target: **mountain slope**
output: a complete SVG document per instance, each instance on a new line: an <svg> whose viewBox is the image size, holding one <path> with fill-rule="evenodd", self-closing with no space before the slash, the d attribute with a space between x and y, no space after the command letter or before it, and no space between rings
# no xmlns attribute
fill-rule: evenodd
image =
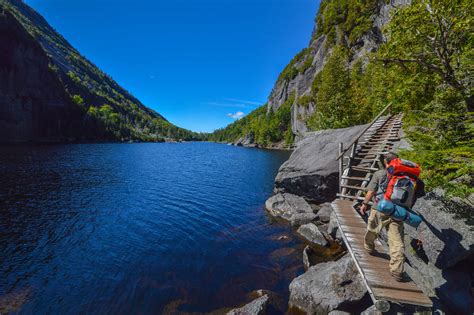
<svg viewBox="0 0 474 315"><path fill-rule="evenodd" d="M20 0L0 0L0 40L2 44L0 50L0 134L0 141L57 140L133 140L160 141L166 138L189 139L197 139L199 135L173 125L159 114L144 105L78 52L35 11Z"/></svg>

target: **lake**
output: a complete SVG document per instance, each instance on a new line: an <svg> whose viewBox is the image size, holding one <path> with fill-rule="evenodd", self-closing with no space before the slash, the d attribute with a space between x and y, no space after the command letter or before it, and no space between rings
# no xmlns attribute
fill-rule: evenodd
<svg viewBox="0 0 474 315"><path fill-rule="evenodd" d="M206 312L238 305L247 301L252 290L265 289L274 291L287 301L289 282L303 270L299 240L294 239L287 225L270 221L264 210L264 202L272 193L274 179L279 167L289 156L289 152L243 148L211 143L143 143L139 144L86 144L35 146L0 146L0 306L21 314L72 313L147 314L182 312Z"/></svg>

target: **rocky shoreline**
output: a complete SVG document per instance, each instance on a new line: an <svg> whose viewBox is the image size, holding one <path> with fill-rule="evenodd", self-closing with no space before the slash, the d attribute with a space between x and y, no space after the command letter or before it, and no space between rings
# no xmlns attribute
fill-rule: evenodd
<svg viewBox="0 0 474 315"><path fill-rule="evenodd" d="M252 135L248 135L240 138L236 141L227 143L227 145L239 146L243 147L254 148L259 148L273 150L292 150L294 149L294 145L287 145L284 140L276 143L270 143L269 145L263 146L257 143L256 144Z"/></svg>
<svg viewBox="0 0 474 315"><path fill-rule="evenodd" d="M348 128L307 133L297 145L289 160L282 165L275 180L274 195L267 200L265 206L270 216L287 221L306 245L302 257L306 272L293 279L289 286L289 313L322 314L380 314L373 305L366 288L350 256L345 249L330 202L335 199L338 186L338 166L335 159L339 142L348 143L366 126L356 126ZM473 209L473 196L465 200L446 198L442 190L435 190L418 201L414 209L423 216L424 221L417 230L406 226L405 240L407 261L406 266L407 273L413 280L434 302L434 311L439 310L451 314L471 314L474 306L474 271L472 267L474 260L474 231L472 219ZM265 307L269 300L262 295L244 307L231 311L231 314L266 314ZM414 309L394 305L390 312L414 313ZM326 261L315 258L315 253L326 252ZM406 148L410 146L403 138L396 148Z"/></svg>

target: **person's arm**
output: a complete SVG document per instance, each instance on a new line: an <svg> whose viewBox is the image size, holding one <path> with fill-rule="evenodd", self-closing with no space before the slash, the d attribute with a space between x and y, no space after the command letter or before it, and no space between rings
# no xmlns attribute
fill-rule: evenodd
<svg viewBox="0 0 474 315"><path fill-rule="evenodd" d="M360 208L359 209L360 212L363 216L366 212L368 207L368 202L371 201L375 194L378 188L380 177L381 179L382 172L378 171L373 176L371 180L367 186L368 191L362 204Z"/></svg>
<svg viewBox="0 0 474 315"><path fill-rule="evenodd" d="M363 216L365 214L367 210L368 202L372 199L375 194L375 191L368 191L363 202L362 203L361 208L360 206L360 211Z"/></svg>

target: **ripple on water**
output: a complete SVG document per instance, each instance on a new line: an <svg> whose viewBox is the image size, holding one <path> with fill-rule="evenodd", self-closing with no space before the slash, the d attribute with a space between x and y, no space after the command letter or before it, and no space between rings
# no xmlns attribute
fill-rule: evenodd
<svg viewBox="0 0 474 315"><path fill-rule="evenodd" d="M263 208L264 201L272 192L274 178L279 167L288 157L288 152L244 149L208 143L187 143L182 145L160 144L97 144L42 146L0 146L0 209L0 295L4 305L13 305L25 313L159 313L167 309L177 308L185 312L205 312L237 305L246 301L246 295L256 289L269 289L284 296L288 294L288 275L301 271L301 252L289 249L298 242L293 238L275 241L273 235L292 235L288 227L277 224L270 225ZM20 288L29 288L28 294L18 293Z"/></svg>

